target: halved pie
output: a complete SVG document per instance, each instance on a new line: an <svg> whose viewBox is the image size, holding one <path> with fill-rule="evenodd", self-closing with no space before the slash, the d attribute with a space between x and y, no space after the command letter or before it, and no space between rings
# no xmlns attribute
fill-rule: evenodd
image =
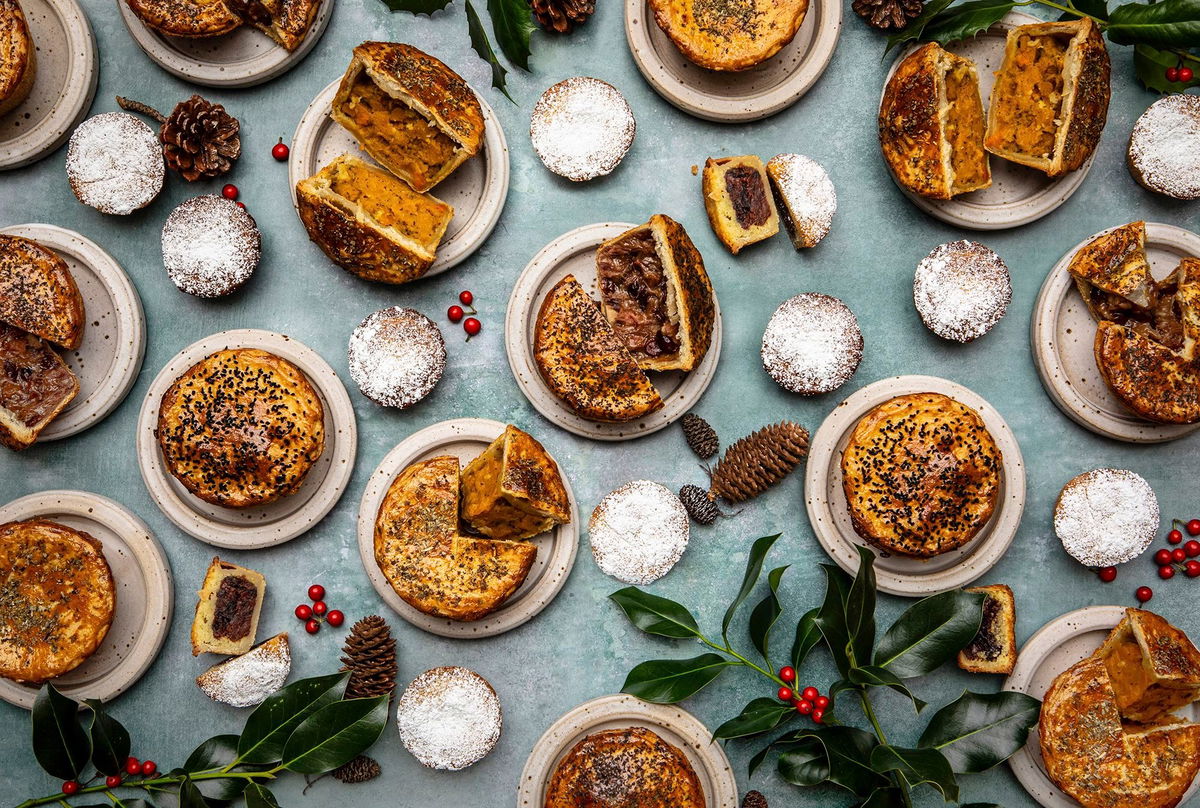
<svg viewBox="0 0 1200 808"><path fill-rule="evenodd" d="M503 433L492 442L485 451L468 464L462 473L461 515L463 520L474 530L491 538L509 540L531 538L570 521L570 506L559 468L541 444L529 434L509 424Z"/></svg>
<svg viewBox="0 0 1200 808"><path fill-rule="evenodd" d="M0 442L12 450L22 450L33 444L44 428L66 408L79 392L79 380L55 350L41 338L0 322L0 394Z"/></svg>
<svg viewBox="0 0 1200 808"><path fill-rule="evenodd" d="M779 231L779 217L765 168L760 158L755 155L708 158L703 169L702 188L706 212L714 233L731 253L736 255L745 247L774 236Z"/></svg>
<svg viewBox="0 0 1200 808"><path fill-rule="evenodd" d="M0 0L0 117L14 109L27 98L34 84L36 73L36 58L37 50L30 35L29 28L20 4L17 0Z"/></svg>
<svg viewBox="0 0 1200 808"><path fill-rule="evenodd" d="M1135 721L1152 722L1171 712L1200 698L1200 653L1183 631L1170 624L1161 616L1145 610L1129 608L1121 621L1112 631L1097 653L1104 662L1112 684L1118 709L1124 718Z"/></svg>

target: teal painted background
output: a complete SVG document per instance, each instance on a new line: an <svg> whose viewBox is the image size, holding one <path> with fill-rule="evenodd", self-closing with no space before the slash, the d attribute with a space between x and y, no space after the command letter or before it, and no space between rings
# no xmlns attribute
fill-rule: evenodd
<svg viewBox="0 0 1200 808"><path fill-rule="evenodd" d="M296 678L334 669L343 631L306 635L290 613L310 582L322 582L349 620L383 609L361 568L353 531L364 479L389 449L414 430L451 417L478 416L513 422L534 432L558 458L578 496L582 520L606 492L633 478L649 478L672 487L703 480L676 427L627 444L592 443L556 429L533 412L513 381L504 354L502 323L510 286L537 249L569 228L598 221L641 221L661 211L682 221L703 253L724 313L725 336L719 372L698 408L728 442L765 424L789 417L815 431L825 414L853 390L890 374L929 373L961 382L991 401L1012 427L1024 452L1029 478L1025 519L1008 555L982 581L1009 583L1017 593L1019 641L1060 613L1093 604L1130 604L1137 584L1156 587L1152 607L1200 638L1194 581L1159 582L1148 558L1125 565L1116 584L1102 584L1062 552L1049 524L1054 497L1070 476L1102 464L1132 468L1152 482L1167 518L1198 516L1199 437L1144 447L1111 442L1081 429L1056 409L1040 387L1029 353L1028 328L1034 297L1047 271L1070 246L1100 229L1141 217L1197 229L1200 206L1153 197L1130 180L1122 157L1131 125L1154 97L1135 84L1128 49L1114 47L1113 105L1095 164L1081 190L1053 215L1019 230L973 236L921 215L895 188L878 157L874 116L883 75L882 40L849 11L837 53L823 79L794 107L764 122L729 126L690 119L657 97L639 75L627 50L618 0L601 0L595 19L568 39L535 33L533 74L509 73L514 106L490 88L486 66L470 52L461 3L429 19L391 13L377 0L338 0L330 27L311 55L295 70L263 87L233 91L194 88L159 69L136 47L111 0L83 0L100 45L100 82L93 113L115 110L114 94L128 95L165 110L197 89L242 119L244 155L230 177L263 231L264 261L248 287L230 299L204 302L176 291L161 266L158 230L173 206L193 194L218 191L224 180L188 184L173 175L154 204L132 217L106 217L74 200L63 170L65 148L20 171L0 174L0 225L45 221L78 230L111 252L130 274L144 301L150 335L142 375L125 403L104 423L71 439L0 456L0 503L49 488L88 489L121 501L150 524L171 558L177 606L170 636L150 672L112 706L134 735L135 753L170 768L209 735L240 729L245 713L209 701L191 681L207 664L190 656L188 630L197 586L214 549L181 533L158 512L144 490L134 457L134 422L149 382L175 351L223 328L256 327L284 332L318 350L348 384L358 417L359 451L351 484L336 509L310 533L276 549L224 555L266 573L269 586L261 634L293 631ZM512 184L500 226L480 252L451 272L400 288L366 284L333 267L307 239L290 203L286 168L268 156L278 137L288 139L311 97L345 69L351 47L366 38L405 40L437 54L482 91L502 119L512 153ZM575 570L557 600L533 621L501 637L471 642L435 638L393 617L403 684L428 667L460 663L482 673L499 691L505 712L504 736L489 758L460 774L425 771L403 749L392 725L374 750L386 773L373 783L351 788L326 780L300 798L301 778L287 778L275 790L283 805L511 806L520 769L536 738L557 716L586 699L618 691L629 667L645 658L699 653L693 647L642 637L604 597L622 585L598 572L584 537ZM838 189L839 208L830 236L815 249L797 255L783 235L731 258L707 227L694 165L714 154L805 152L826 166ZM822 595L821 551L806 521L799 473L731 519L693 530L690 548L674 571L650 589L690 605L715 630L754 537L783 530L770 562L792 564L783 587L788 625ZM546 172L531 151L527 136L529 110L544 87L577 73L605 78L627 94L640 126L624 165L608 178L576 186ZM858 314L865 336L865 359L851 382L835 394L805 400L781 391L761 369L757 347L767 319L782 299L807 290L839 296ZM431 397L408 413L381 409L358 394L346 371L345 347L350 330L369 312L392 303L417 307L443 326L451 359L446 376ZM948 345L924 329L911 304L914 265L936 244L958 237L977 237L999 252L1012 270L1015 297L1007 315L988 336L969 346ZM33 763L24 711L0 703L0 803L7 805L58 788ZM754 745L734 743L729 749L742 789L759 788L778 806L847 805L842 792L794 789L766 770L751 781L743 774ZM730 716L750 697L771 694L764 681L734 672L685 705L711 727ZM983 775L962 777L964 801L1032 804L1005 766ZM955 668L915 683L916 693L938 706L967 688L994 690L997 678L961 674ZM484 333L467 344L443 312L463 287L475 291ZM914 741L921 727L902 698L886 692L877 699L895 742ZM801 675L824 688L834 675L820 655ZM880 622L890 621L905 602L884 597Z"/></svg>

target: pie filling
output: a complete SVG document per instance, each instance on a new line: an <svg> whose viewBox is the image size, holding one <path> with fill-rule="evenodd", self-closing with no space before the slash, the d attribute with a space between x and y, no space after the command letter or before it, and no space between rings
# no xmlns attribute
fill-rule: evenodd
<svg viewBox="0 0 1200 808"><path fill-rule="evenodd" d="M635 356L656 357L676 354L680 347L677 321L672 319L669 283L661 260L657 252L653 233L646 228L626 235L619 241L603 248L597 255L597 270L600 292L607 306L617 313L612 326L619 340Z"/></svg>
<svg viewBox="0 0 1200 808"><path fill-rule="evenodd" d="M258 590L250 581L240 576L227 576L219 584L215 599L212 632L214 638L236 641L246 637L249 633L258 598Z"/></svg>
<svg viewBox="0 0 1200 808"><path fill-rule="evenodd" d="M1177 297L1179 277L1177 271L1151 286L1149 306L1139 306L1123 296L1092 286L1089 292L1091 305L1100 319L1127 326L1135 332L1174 351L1180 350L1184 345L1183 315Z"/></svg>
<svg viewBox="0 0 1200 808"><path fill-rule="evenodd" d="M382 155L382 159L412 177L417 185L427 185L440 168L453 157L457 144L434 126L431 122L403 102L388 95L363 71L356 76L342 112L351 118L358 127L357 135L369 153Z"/></svg>
<svg viewBox="0 0 1200 808"><path fill-rule="evenodd" d="M726 190L735 213L736 220L743 229L765 225L770 217L770 209L767 197L766 180L760 172L749 166L735 166L727 171L724 176Z"/></svg>
<svg viewBox="0 0 1200 808"><path fill-rule="evenodd" d="M944 121L945 137L951 148L951 163L954 174L954 192L973 189L986 182L989 178L986 152L983 147L985 128L983 109L975 77L968 64L960 63L948 70L945 76L946 99L947 103Z"/></svg>
<svg viewBox="0 0 1200 808"><path fill-rule="evenodd" d="M1000 638L1000 603L996 598L989 595L984 599L981 628L970 644L962 650L965 657L972 659L991 661L998 659L1004 650Z"/></svg>
<svg viewBox="0 0 1200 808"><path fill-rule="evenodd" d="M0 405L9 411L24 425L32 427L40 423L54 411L63 398L75 388L74 376L48 345L37 338L7 326L0 326Z"/></svg>
<svg viewBox="0 0 1200 808"><path fill-rule="evenodd" d="M435 244L441 238L447 224L444 206L437 204L428 197L412 190L406 183L361 161L341 161L329 174L330 188L336 194L361 207L363 211L382 227L396 228L422 244Z"/></svg>
<svg viewBox="0 0 1200 808"><path fill-rule="evenodd" d="M1070 42L1070 36L1020 34L1014 55L997 75L993 94L991 143L1001 149L1038 158L1051 158L1055 150L1056 135L1059 129L1064 87L1064 65Z"/></svg>

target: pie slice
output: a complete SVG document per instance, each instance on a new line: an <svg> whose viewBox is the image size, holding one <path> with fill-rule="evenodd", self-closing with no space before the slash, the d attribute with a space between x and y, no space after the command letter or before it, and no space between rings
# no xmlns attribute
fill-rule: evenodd
<svg viewBox="0 0 1200 808"><path fill-rule="evenodd" d="M571 411L586 419L604 422L624 422L641 418L662 408L664 402L631 353L626 349L601 311L573 275L567 275L548 292L537 315L534 331L534 359L541 375L552 393L564 402Z"/></svg>
<svg viewBox="0 0 1200 808"><path fill-rule="evenodd" d="M628 231L602 244L595 255L602 310L619 339L643 370L665 371L669 370L690 371L701 362L710 347L715 318L714 293L701 256L681 224L664 215L656 214L645 224Z"/></svg>
<svg viewBox="0 0 1200 808"><path fill-rule="evenodd" d="M80 390L79 380L56 352L41 338L0 322L0 383L0 442L14 450L24 449L33 444L43 429L66 408Z"/></svg>
<svg viewBox="0 0 1200 808"><path fill-rule="evenodd" d="M1144 610L1130 608L1123 619L1113 630L1098 653L1105 664L1115 695L1117 706L1124 718L1147 723L1200 698L1200 654L1184 632L1170 624L1160 616Z"/></svg>
<svg viewBox="0 0 1200 808"><path fill-rule="evenodd" d="M570 506L558 466L536 439L514 426L510 426L462 471L461 515L464 521L476 531L494 539L515 540L536 536L570 520Z"/></svg>
<svg viewBox="0 0 1200 808"><path fill-rule="evenodd" d="M702 187L706 211L714 233L730 252L736 255L745 247L773 236L779 231L779 218L765 167L755 154L730 157L708 159L703 170Z"/></svg>
<svg viewBox="0 0 1200 808"><path fill-rule="evenodd" d="M4 116L17 107L28 97L36 78L37 58L37 49L31 37L26 19L18 0L0 0L0 116Z"/></svg>
<svg viewBox="0 0 1200 808"><path fill-rule="evenodd" d="M304 40L320 6L321 0L227 0L237 14L289 51L295 51Z"/></svg>
<svg viewBox="0 0 1200 808"><path fill-rule="evenodd" d="M254 644L265 593L266 581L261 573L214 557L207 571L199 592L191 632L193 656L206 652L230 655L246 654Z"/></svg>
<svg viewBox="0 0 1200 808"><path fill-rule="evenodd" d="M1137 221L1114 229L1097 237L1076 252L1068 266L1068 271L1074 279L1081 296L1096 319L1121 323L1130 318L1147 320L1152 304L1154 282L1145 253L1145 222Z"/></svg>
<svg viewBox="0 0 1200 808"><path fill-rule="evenodd" d="M1010 587L1002 583L980 587L966 588L966 592L984 594L983 617L980 629L975 638L959 652L957 659L959 667L971 673L988 673L1011 674L1017 659L1017 649L1015 637L1015 599Z"/></svg>
<svg viewBox="0 0 1200 808"><path fill-rule="evenodd" d="M0 320L68 349L78 348L82 340L84 325L84 304L73 277L64 261L57 253L31 240L15 236L0 235Z"/></svg>

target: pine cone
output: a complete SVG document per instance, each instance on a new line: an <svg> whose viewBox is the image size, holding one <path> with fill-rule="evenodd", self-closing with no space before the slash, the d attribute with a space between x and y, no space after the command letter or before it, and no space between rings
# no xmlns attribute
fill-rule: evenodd
<svg viewBox="0 0 1200 808"><path fill-rule="evenodd" d="M563 34L570 33L575 27L584 23L591 17L595 10L595 0L530 0L533 15L546 30Z"/></svg>
<svg viewBox="0 0 1200 808"><path fill-rule="evenodd" d="M240 155L239 121L227 113L222 105L210 103L199 95L194 96L178 104L162 123L160 134L167 166L180 174L189 181L220 176L229 171L233 163Z"/></svg>
<svg viewBox="0 0 1200 808"><path fill-rule="evenodd" d="M785 421L765 427L738 441L728 448L712 472L709 495L735 503L756 497L768 488L778 483L798 465L808 453L809 432L797 423Z"/></svg>
<svg viewBox="0 0 1200 808"><path fill-rule="evenodd" d="M721 513L715 502L704 489L694 485L684 485L679 492L679 497L690 517L698 523L704 525L711 525Z"/></svg>
<svg viewBox="0 0 1200 808"><path fill-rule="evenodd" d="M681 420L682 428L688 445L696 455L703 459L709 459L716 455L720 447L719 439L714 429L701 417L692 413L686 413Z"/></svg>
<svg viewBox="0 0 1200 808"><path fill-rule="evenodd" d="M359 755L330 773L333 777L343 783L354 784L365 782L378 777L381 773L381 768L378 762L366 755Z"/></svg>
<svg viewBox="0 0 1200 808"><path fill-rule="evenodd" d="M922 12L924 5L922 0L853 0L852 9L871 26L880 30L901 29Z"/></svg>
<svg viewBox="0 0 1200 808"><path fill-rule="evenodd" d="M768 808L768 803L764 795L760 792L756 790L750 790L744 797L742 803L742 808Z"/></svg>
<svg viewBox="0 0 1200 808"><path fill-rule="evenodd" d="M346 698L357 698L390 695L394 692L397 673L395 641L385 620L377 615L372 615L355 622L343 646L342 670L352 672L345 692Z"/></svg>

